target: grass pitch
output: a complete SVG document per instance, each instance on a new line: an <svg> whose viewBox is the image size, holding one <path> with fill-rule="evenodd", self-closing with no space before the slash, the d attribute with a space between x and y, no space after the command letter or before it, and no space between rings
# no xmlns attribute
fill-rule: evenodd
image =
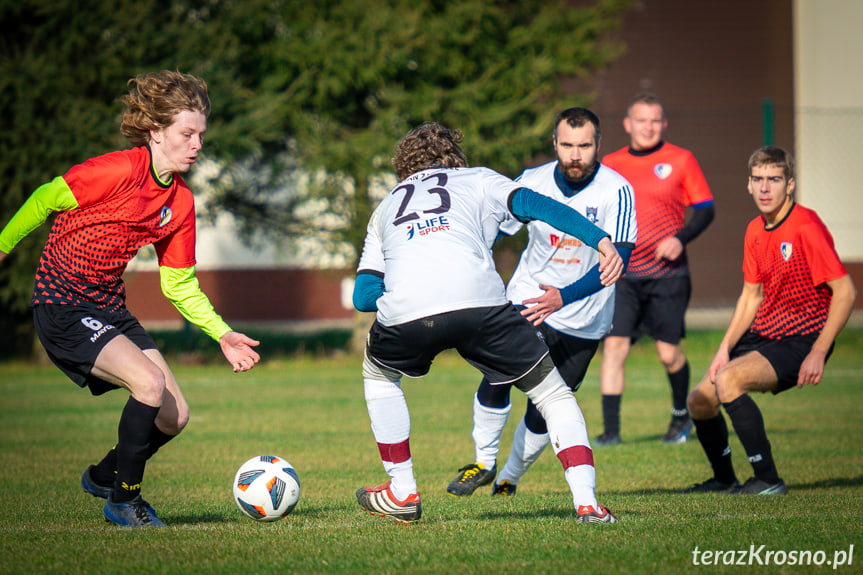
<svg viewBox="0 0 863 575"><path fill-rule="evenodd" d="M841 335L820 386L754 398L762 408L779 470L791 490L786 497L682 496L674 491L709 477L709 467L696 439L680 447L660 443L669 419L670 389L650 343L636 345L628 365L622 412L622 446L595 449L599 499L620 518L617 525L576 525L571 498L556 458L548 449L519 485L517 497L491 499L488 487L463 500L449 497L444 490L459 468L472 460L471 405L479 375L456 355L441 355L426 378L403 382L412 417L411 447L425 511L421 522L407 527L362 513L355 501L354 490L385 480L365 409L359 357L267 359L251 372L235 376L226 365L173 366L193 412L187 431L153 457L145 477L144 494L170 528L161 530L125 530L103 522L101 501L82 492L78 483L83 468L99 459L116 438L116 424L127 395L118 391L96 399L67 380L57 369L11 364L0 365L0 570L4 573L332 573L677 573L682 572L751 573L862 572L863 423L858 412L863 383L863 330L848 330ZM281 522L261 524L244 517L232 502L231 483L238 465L262 452L283 456L298 469L303 492L296 510ZM578 396L592 439L602 431L597 357ZM721 333L692 332L684 343L695 380L706 370ZM500 464L508 452L513 431L524 409L524 397L514 390L514 406L503 441ZM739 442L730 438L739 480L752 474Z"/></svg>

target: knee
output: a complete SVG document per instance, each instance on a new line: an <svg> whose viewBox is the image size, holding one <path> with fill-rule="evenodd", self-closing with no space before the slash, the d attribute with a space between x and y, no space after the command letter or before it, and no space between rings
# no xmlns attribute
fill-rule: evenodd
<svg viewBox="0 0 863 575"><path fill-rule="evenodd" d="M132 389L133 396L139 401L147 405L158 407L162 405L167 385L167 381L165 375L157 365L151 364L142 377Z"/></svg>
<svg viewBox="0 0 863 575"><path fill-rule="evenodd" d="M187 425L189 421L190 417L190 412L188 404L184 401L181 406L179 404L175 423L176 427L176 431L173 435L179 434Z"/></svg>
<svg viewBox="0 0 863 575"><path fill-rule="evenodd" d="M604 340L603 347L603 363L607 361L616 364L624 364L630 348L630 343L628 338L620 337L608 337Z"/></svg>
<svg viewBox="0 0 863 575"><path fill-rule="evenodd" d="M157 419L157 426L165 433L169 435L178 435L187 425L190 418L190 412L188 404L182 398L179 402L174 398L168 398L161 406Z"/></svg>
<svg viewBox="0 0 863 575"><path fill-rule="evenodd" d="M657 353L660 361L669 373L675 373L682 368L686 360L685 356L680 346L674 345L664 345L662 346L657 346Z"/></svg>
<svg viewBox="0 0 863 575"><path fill-rule="evenodd" d="M715 388L709 380L705 379L688 394L687 401L687 407L693 419L702 420L709 419L713 417L718 413L719 403Z"/></svg>
<svg viewBox="0 0 863 575"><path fill-rule="evenodd" d="M723 403L728 403L734 400L741 395L746 392L733 370L725 369L721 369L716 375L715 382L716 392L719 402Z"/></svg>

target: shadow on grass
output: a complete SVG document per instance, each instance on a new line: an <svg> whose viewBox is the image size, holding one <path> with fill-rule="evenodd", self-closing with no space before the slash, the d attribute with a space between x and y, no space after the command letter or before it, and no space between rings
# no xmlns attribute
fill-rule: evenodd
<svg viewBox="0 0 863 575"><path fill-rule="evenodd" d="M855 477L850 477L830 478L808 483L789 483L789 489L824 489L837 488L856 487L863 486L863 474Z"/></svg>
<svg viewBox="0 0 863 575"><path fill-rule="evenodd" d="M789 489L824 489L858 487L863 486L863 475L853 477L847 477L829 478L807 483L788 483ZM722 494L684 494L680 492L682 488L652 488L648 489L616 490L605 490L602 492L611 495L633 496L648 495L667 495L671 494L700 497L705 496L725 496Z"/></svg>

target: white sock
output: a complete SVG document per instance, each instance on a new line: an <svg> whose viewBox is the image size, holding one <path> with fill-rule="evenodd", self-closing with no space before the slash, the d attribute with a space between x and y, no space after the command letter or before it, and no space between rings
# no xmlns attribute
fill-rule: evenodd
<svg viewBox="0 0 863 575"><path fill-rule="evenodd" d="M566 479L571 491L576 509L581 505L593 505L596 509L595 488L595 470L585 423L583 415L573 394L563 381L556 368L539 385L527 393L546 421L553 450L564 466Z"/></svg>
<svg viewBox="0 0 863 575"><path fill-rule="evenodd" d="M595 495L595 466L585 464L566 469L565 473L565 477L572 493L574 505L577 511L579 506L586 505L592 506L594 510L599 511Z"/></svg>
<svg viewBox="0 0 863 575"><path fill-rule="evenodd" d="M514 434L512 446L509 456L497 479L498 484L505 480L515 485L529 468L539 457L549 443L549 433L537 434L527 429L524 418L522 418Z"/></svg>
<svg viewBox="0 0 863 575"><path fill-rule="evenodd" d="M491 469L496 463L502 433L512 406L508 404L505 408L494 408L481 405L475 393L473 407L473 413L474 423L472 435L475 445L475 461L482 464L487 469Z"/></svg>
<svg viewBox="0 0 863 575"><path fill-rule="evenodd" d="M364 377L364 391L372 430L380 450L382 445L391 445L404 444L403 448L409 450L408 444L410 433L410 417L406 401L402 390L398 384L386 379L376 379ZM413 473L412 458L396 462L388 460L382 455L382 465L392 481L390 488L396 499L403 500L412 493L417 493L417 484Z"/></svg>

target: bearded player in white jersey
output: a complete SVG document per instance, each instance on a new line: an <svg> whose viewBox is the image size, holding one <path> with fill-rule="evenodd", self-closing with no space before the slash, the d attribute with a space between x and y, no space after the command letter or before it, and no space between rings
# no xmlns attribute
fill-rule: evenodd
<svg viewBox="0 0 863 575"><path fill-rule="evenodd" d="M576 238L565 235L540 220L527 223L529 240L507 288L507 297L536 326L549 348L551 357L564 380L573 393L579 388L601 340L610 329L614 310L614 286L606 287L600 282L598 253ZM517 179L519 183L577 211L611 235L611 239L626 263L634 247L637 233L633 192L629 182L613 170L597 162L601 133L599 119L590 109L568 108L556 115L552 140L557 160L526 171ZM446 490L452 496L469 496L479 487L491 483L496 475L496 463L501 436L511 407L509 396L511 386L497 384L484 377L474 398L474 424L475 462L462 468ZM525 415L516 429L510 454L492 489L492 495L514 495L520 479L549 443L548 426L536 406L529 399ZM501 232L511 236L521 229L523 223L513 220L502 223ZM592 452L587 444L580 454L580 464L593 469Z"/></svg>
<svg viewBox="0 0 863 575"><path fill-rule="evenodd" d="M433 122L414 129L399 142L393 164L400 181L373 213L368 228L354 292L354 305L361 311L378 311L369 335L363 363L364 390L371 426L389 480L378 486L360 488L356 494L360 506L370 513L409 523L421 518L421 503L410 452L410 416L401 385L401 376L420 377L427 373L436 354L453 347L492 384L513 385L527 394L545 419L572 494L579 522L615 522L613 515L596 501L594 471L576 463L589 443L584 420L575 398L560 376L535 328L508 302L502 280L496 272L490 248L502 222L515 218L524 223L539 218L599 251L599 275L602 285L611 285L621 276L624 264L608 235L574 210L548 199L487 168L470 168L459 144L463 134Z"/></svg>

